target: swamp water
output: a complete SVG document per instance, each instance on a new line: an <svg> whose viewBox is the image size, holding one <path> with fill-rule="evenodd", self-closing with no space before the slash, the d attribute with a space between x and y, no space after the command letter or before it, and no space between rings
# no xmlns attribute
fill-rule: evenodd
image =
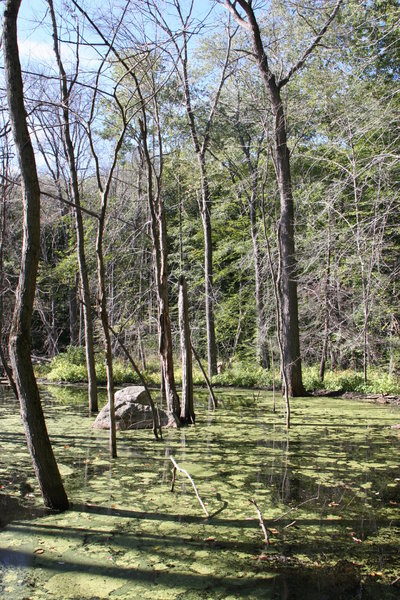
<svg viewBox="0 0 400 600"><path fill-rule="evenodd" d="M6 525L0 532L0 597L8 600L49 599L210 599L253 598L288 600L392 599L400 597L397 579L400 574L400 482L399 463L400 431L390 427L400 421L399 408L338 399L316 398L297 399L292 402L292 428L286 434L282 405L273 415L271 394L236 391L219 391L220 408L214 413L208 409L207 396L203 391L196 392L196 426L178 430L165 430L163 442L156 442L149 430L118 433L118 459L111 462L108 456L108 432L93 430L86 414L86 393L65 388L45 388L42 394L49 432L73 509L60 515L44 512L27 451L17 405L8 391L0 391L0 524ZM206 518L187 477L178 472L174 492L170 493L172 457L190 473L211 516ZM256 500L269 533L269 546L265 543L255 508L248 499Z"/></svg>

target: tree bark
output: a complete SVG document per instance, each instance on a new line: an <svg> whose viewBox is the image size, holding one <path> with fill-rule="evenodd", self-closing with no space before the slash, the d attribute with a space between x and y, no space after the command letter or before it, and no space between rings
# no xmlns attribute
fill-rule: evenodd
<svg viewBox="0 0 400 600"><path fill-rule="evenodd" d="M3 345L3 323L4 319L3 308L4 282L4 250L5 236L7 224L7 220L6 201L8 192L7 189L7 184L2 185L2 194L0 212L0 362L7 377L10 385L17 399L18 399L18 394L15 382L13 377L12 370L9 364L9 357L7 352ZM8 148L7 150L7 155L3 156L3 168L4 182L8 176L9 164Z"/></svg>
<svg viewBox="0 0 400 600"><path fill-rule="evenodd" d="M76 227L78 265L82 291L86 361L88 376L88 389L89 415L98 412L98 402L97 385L95 365L93 326L90 289L84 244L84 233L83 220L81 208L79 186L74 148L70 128L70 108L69 108L71 89L68 89L66 73L61 58L58 45L58 39L56 19L52 0L47 0L52 21L54 48L59 70L62 100L63 134L69 169L71 194L74 204L75 223Z"/></svg>
<svg viewBox="0 0 400 600"><path fill-rule="evenodd" d="M270 369L270 360L268 346L266 338L266 329L261 272L260 250L258 242L257 227L256 202L256 193L252 192L249 203L250 215L250 227L253 250L253 258L255 278L255 292L257 316L257 351L258 357L263 368Z"/></svg>
<svg viewBox="0 0 400 600"><path fill-rule="evenodd" d="M294 235L294 211L291 180L289 153L287 141L286 123L280 88L276 81L275 75L269 69L268 60L262 41L259 26L250 2L245 0L239 0L238 3L245 13L248 20L242 19L236 9L236 2L225 0L225 5L234 15L238 22L250 32L253 50L262 79L270 97L274 121L273 129L275 150L275 160L276 176L280 199L280 224L282 269L281 278L281 309L282 343L284 366L289 395L294 396L304 395L305 391L302 383L298 315L298 308Z"/></svg>
<svg viewBox="0 0 400 600"><path fill-rule="evenodd" d="M77 304L77 283L78 275L75 281L73 287L71 287L68 293L69 317L70 344L72 346L76 346L77 344L78 333L77 330L78 315Z"/></svg>
<svg viewBox="0 0 400 600"><path fill-rule="evenodd" d="M162 199L158 198L159 203L158 214L156 217L159 240L159 248L160 252L155 252L156 256L155 260L156 282L158 298L159 334L159 350L163 366L163 373L167 406L167 411L177 426L180 422L179 418L180 414L180 404L176 388L173 363L173 350L170 315L169 310L168 287L167 246L165 210Z"/></svg>
<svg viewBox="0 0 400 600"><path fill-rule="evenodd" d="M255 277L255 292L257 316L257 356L263 368L270 369L270 359L268 345L266 337L267 326L265 316L265 311L263 297L264 290L262 280L260 251L258 239L257 222L257 202L258 190L259 168L258 168L261 149L260 144L258 147L254 164L251 158L250 149L250 144L246 144L239 122L239 115L237 115L236 129L237 129L241 145L251 176L251 193L247 195L250 217L250 231L252 240L254 269Z"/></svg>
<svg viewBox="0 0 400 600"><path fill-rule="evenodd" d="M180 427L180 404L175 382L173 360L173 351L171 325L169 310L168 287L168 263L167 230L164 201L161 195L161 174L157 177L156 186L153 180L153 165L147 143L147 126L145 110L143 108L143 120L139 119L142 141L142 149L147 171L147 190L150 215L155 278L157 295L158 311L159 351L162 366L161 370L165 393L168 414L170 423ZM162 166L162 160L160 160L160 170Z"/></svg>
<svg viewBox="0 0 400 600"><path fill-rule="evenodd" d="M195 423L195 418L193 400L193 383L192 356L191 339L188 312L187 288L185 279L182 274L179 279L179 295L178 299L180 338L181 344L182 372L182 389L181 412L181 421L188 423Z"/></svg>
<svg viewBox="0 0 400 600"><path fill-rule="evenodd" d="M20 274L16 295L16 301L10 337L10 355L12 368L18 394L27 443L45 505L58 510L66 510L69 505L47 431L31 359L31 325L38 267L40 242L40 192L34 153L27 126L17 38L17 19L21 0L7 0L3 20L3 37L4 59L9 110L13 134L20 167L22 180L24 221L23 228L23 243Z"/></svg>
<svg viewBox="0 0 400 600"><path fill-rule="evenodd" d="M280 91L273 76L268 81L274 119L275 157L277 177L280 199L280 238L282 267L281 280L282 341L284 357L284 367L286 374L289 396L301 396L305 394L302 379L298 314L297 279L297 268L295 254L294 229L294 205L292 191L289 152L287 145L286 123Z"/></svg>
<svg viewBox="0 0 400 600"><path fill-rule="evenodd" d="M330 323L330 311L329 292L331 268L331 238L330 213L328 211L328 241L326 270L324 290L324 299L325 303L324 312L324 331L323 344L320 363L319 376L321 382L324 381L325 370L328 350L329 339L330 335L329 331Z"/></svg>
<svg viewBox="0 0 400 600"><path fill-rule="evenodd" d="M107 306L106 283L105 268L103 250L103 239L105 219L105 215L107 204L107 197L104 192L102 200L102 213L99 221L96 244L99 301L100 317L102 325L107 379L107 393L110 417L110 436L109 440L110 454L111 458L117 458L116 432L114 387L113 376L113 365L112 348L109 322Z"/></svg>
<svg viewBox="0 0 400 600"><path fill-rule="evenodd" d="M205 280L205 297L206 319L207 345L207 349L208 371L210 379L217 373L217 352L215 330L214 305L213 265L212 233L211 220L211 200L208 179L206 174L204 157L202 156L198 158L202 166L201 176L202 182L201 216L203 225L204 241L204 258Z"/></svg>

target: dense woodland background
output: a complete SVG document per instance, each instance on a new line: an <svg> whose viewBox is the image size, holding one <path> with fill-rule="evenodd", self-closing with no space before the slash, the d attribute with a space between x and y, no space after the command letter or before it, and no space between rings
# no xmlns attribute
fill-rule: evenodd
<svg viewBox="0 0 400 600"><path fill-rule="evenodd" d="M64 121L68 115L83 225L84 244L92 306L95 349L101 363L102 352L99 287L96 254L99 214L104 216L103 250L108 321L144 371L158 355L159 307L154 266L155 249L152 234L152 209L164 223L168 254L168 294L175 359L179 356L178 281L182 274L187 280L192 343L206 363L211 361L207 349L206 296L212 300L218 371L236 363L269 370L280 362L277 334L281 269L280 218L271 102L254 55L248 32L222 2L202 1L79 3L54 1L54 6L44 1L35 3L22 22L25 33L31 28L31 39L40 35L49 52L23 60L24 99L39 172L41 191L41 256L32 332L33 353L43 360L85 345L84 303L77 256L76 201ZM343 2L323 37L281 90L286 121L294 203L295 247L301 357L304 366L317 365L316 379L324 377L324 368L361 370L366 380L371 366L395 376L400 368L399 94L400 16L398 0L361 0ZM303 1L275 0L252 3L272 72L281 80L298 63L337 4L328 0ZM20 267L22 220L20 181L2 81L0 138L1 150L1 294L2 346L6 350ZM211 234L212 278L205 282L205 217ZM115 338L111 338L114 356L124 355ZM53 26L57 32L58 61L52 44ZM149 199L154 185L154 204Z"/></svg>

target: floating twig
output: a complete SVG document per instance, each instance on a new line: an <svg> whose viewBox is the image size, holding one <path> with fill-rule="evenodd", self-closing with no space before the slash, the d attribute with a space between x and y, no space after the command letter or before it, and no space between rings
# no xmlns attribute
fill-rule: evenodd
<svg viewBox="0 0 400 600"><path fill-rule="evenodd" d="M308 499L293 507L278 517L274 519L274 523L280 520L292 512L296 510L307 503L312 501L319 500L320 490L318 486L318 492L317 496Z"/></svg>
<svg viewBox="0 0 400 600"><path fill-rule="evenodd" d="M255 500L253 499L249 499L249 502L254 505L255 508L257 512L259 520L259 523L264 535L264 540L267 545L268 548L269 544L269 537L267 528L265 526L262 514Z"/></svg>
<svg viewBox="0 0 400 600"><path fill-rule="evenodd" d="M202 500L201 499L196 486L192 478L187 471L179 466L176 462L172 455L170 459L173 465L173 469L171 486L170 491L173 492L174 488L175 481L176 475L176 471L179 471L186 475L189 480L190 481L195 492L198 500L201 506L207 517L211 517L210 516Z"/></svg>
<svg viewBox="0 0 400 600"><path fill-rule="evenodd" d="M290 527L295 525L298 522L295 520L285 526L284 529L286 529Z"/></svg>

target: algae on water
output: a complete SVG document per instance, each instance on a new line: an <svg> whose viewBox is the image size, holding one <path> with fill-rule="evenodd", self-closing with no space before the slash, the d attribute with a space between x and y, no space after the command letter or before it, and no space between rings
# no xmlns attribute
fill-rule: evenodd
<svg viewBox="0 0 400 600"><path fill-rule="evenodd" d="M8 519L2 510L3 522L11 520L0 533L0 594L11 599L176 598L283 598L352 598L394 598L398 590L392 583L400 575L399 536L399 436L390 426L399 421L399 409L339 399L296 399L292 404L292 429L286 433L283 410L273 415L270 394L262 394L256 399L234 391L220 393L222 404L216 413L208 411L206 393L197 392L196 426L180 430L164 430L164 442L156 442L150 431L129 431L118 435L118 460L108 459L108 432L92 430L84 395L70 400L64 392L58 400L57 387L42 392L48 428L73 509L60 515L43 510L26 447L17 405L5 391L0 400L1 433L0 496L11 511ZM170 493L171 475L170 454L191 474L211 517L205 518L189 481L178 473L174 493ZM255 498L269 532L270 545L266 546L256 513L248 498Z"/></svg>

